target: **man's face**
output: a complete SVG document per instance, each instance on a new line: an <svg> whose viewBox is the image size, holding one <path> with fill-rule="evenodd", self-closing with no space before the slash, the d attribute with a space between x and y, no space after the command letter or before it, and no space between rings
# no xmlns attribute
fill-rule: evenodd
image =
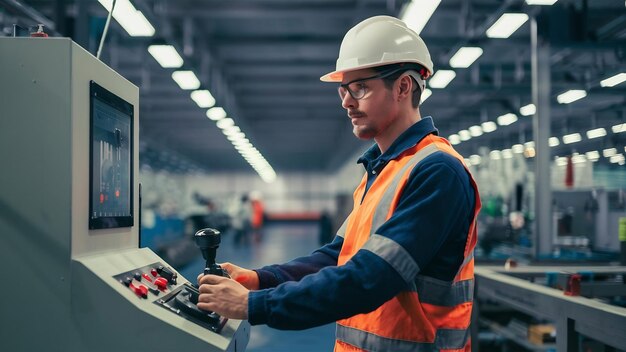
<svg viewBox="0 0 626 352"><path fill-rule="evenodd" d="M394 103L392 91L386 88L383 80L379 78L362 81L357 80L374 76L378 73L370 69L364 69L345 73L341 84L351 83L346 87L340 88L340 98L343 94L342 101L342 105L347 111L348 116L351 120L353 127L353 133L360 139L373 139L382 133L393 121L398 106ZM361 99L355 99L347 90L354 92L361 90L361 93L365 92ZM359 93L355 95L359 98Z"/></svg>

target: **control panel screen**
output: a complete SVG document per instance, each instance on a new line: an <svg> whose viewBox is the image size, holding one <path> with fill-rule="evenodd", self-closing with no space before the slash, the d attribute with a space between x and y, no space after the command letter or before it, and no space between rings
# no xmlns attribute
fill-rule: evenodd
<svg viewBox="0 0 626 352"><path fill-rule="evenodd" d="M89 229L95 229L129 227L133 226L133 120L134 106L92 81L90 85L90 204Z"/></svg>

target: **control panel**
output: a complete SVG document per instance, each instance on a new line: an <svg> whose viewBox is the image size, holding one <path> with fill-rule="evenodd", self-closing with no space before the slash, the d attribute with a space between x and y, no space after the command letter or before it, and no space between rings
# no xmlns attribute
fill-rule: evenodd
<svg viewBox="0 0 626 352"><path fill-rule="evenodd" d="M220 316L213 312L201 310L197 306L199 293L198 288L188 283L177 286L178 276L172 269L167 267L159 262L157 262L149 265L115 275L114 278L122 285L126 287L134 293L139 299L152 300L157 305L200 326L219 334L228 319Z"/></svg>

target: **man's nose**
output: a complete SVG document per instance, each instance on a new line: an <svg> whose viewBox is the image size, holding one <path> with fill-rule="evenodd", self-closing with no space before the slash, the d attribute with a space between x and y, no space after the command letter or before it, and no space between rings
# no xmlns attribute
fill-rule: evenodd
<svg viewBox="0 0 626 352"><path fill-rule="evenodd" d="M349 92L348 93L347 91L342 100L342 106L344 109L355 108L357 104L357 100L353 98Z"/></svg>

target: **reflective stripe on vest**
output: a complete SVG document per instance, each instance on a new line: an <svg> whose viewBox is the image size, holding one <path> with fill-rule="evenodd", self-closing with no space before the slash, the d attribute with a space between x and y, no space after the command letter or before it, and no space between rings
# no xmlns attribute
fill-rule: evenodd
<svg viewBox="0 0 626 352"><path fill-rule="evenodd" d="M387 351L402 352L406 351L415 352L433 352L443 350L463 349L469 339L470 332L469 329L456 330L454 329L438 329L434 343L426 343L386 338L372 333L338 324L336 327L336 338L339 340L367 351Z"/></svg>

